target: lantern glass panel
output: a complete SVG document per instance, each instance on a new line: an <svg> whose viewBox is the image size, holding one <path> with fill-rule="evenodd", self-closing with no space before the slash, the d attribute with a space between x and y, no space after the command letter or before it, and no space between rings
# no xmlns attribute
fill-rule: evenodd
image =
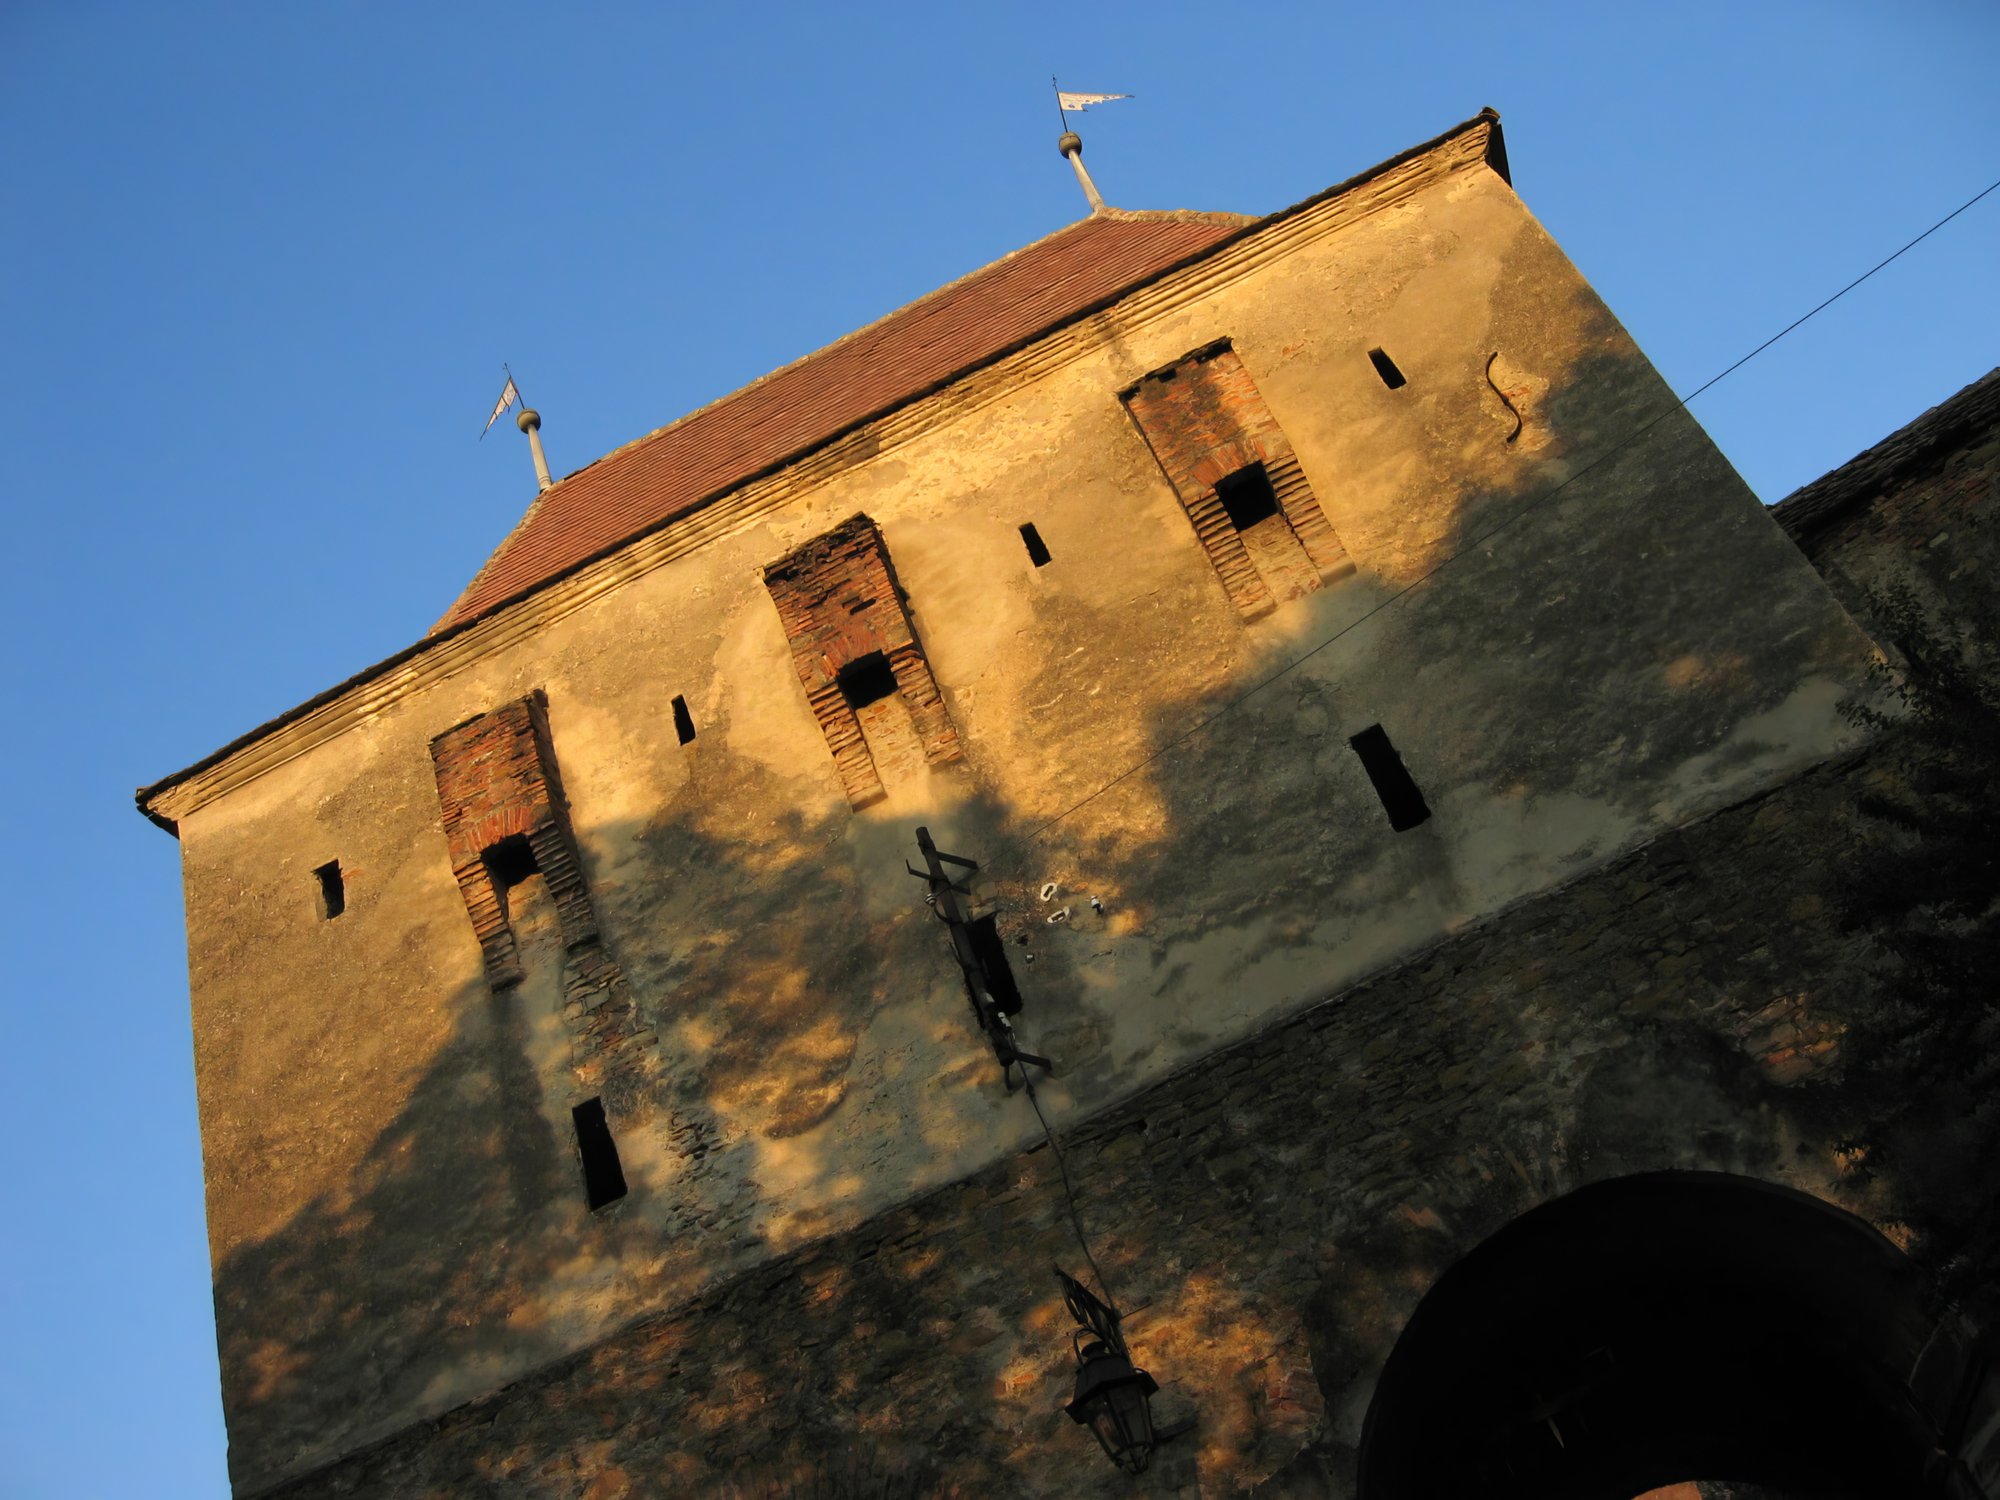
<svg viewBox="0 0 2000 1500"><path fill-rule="evenodd" d="M1148 1374L1133 1368L1128 1359L1096 1342L1081 1351L1076 1398L1068 1408L1072 1418L1090 1426L1108 1457L1121 1468L1136 1474L1146 1469L1155 1440L1148 1398L1158 1387Z"/></svg>

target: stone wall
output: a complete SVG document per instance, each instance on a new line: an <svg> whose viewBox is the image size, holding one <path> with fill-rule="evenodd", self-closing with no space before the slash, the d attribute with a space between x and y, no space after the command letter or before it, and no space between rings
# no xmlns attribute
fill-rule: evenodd
<svg viewBox="0 0 2000 1500"><path fill-rule="evenodd" d="M1781 501L1772 514L1822 574L1840 602L1879 639L1894 636L1881 617L1884 590L1906 589L1919 609L1948 635L1960 635L1983 667L2000 662L2000 454L2000 369L1994 370L1846 464Z"/></svg>
<svg viewBox="0 0 2000 1500"><path fill-rule="evenodd" d="M1429 154L1254 229L1205 258L375 674L159 793L150 806L180 822L218 1327L235 1484L255 1492L566 1360L949 1184L1039 1170L1034 1116L1001 1089L941 936L903 867L916 825L982 865L978 895L1020 957L1027 1044L1059 1064L1041 1099L1059 1123L1087 1120L1193 1066L1176 1099L1200 1094L1214 1051L1283 1025L1327 996L1403 963L1365 1027L1339 1025L1297 1119L1266 1119L1270 1140L1335 1129L1268 1217L1314 1202L1356 1214L1446 1215L1458 1148L1418 1143L1385 1205L1380 1150L1426 1111L1466 1112L1490 1144L1520 1083L1519 1162L1568 1159L1532 1080L1545 1059L1562 1083L1621 1035L1602 1006L1577 1023L1434 991L1414 955L1855 744L1835 708L1864 670L1869 646L1484 156ZM541 862L505 890L521 978L489 972L460 878L493 885L450 836L431 746L455 727L526 703L547 725L530 763L559 774L583 886ZM1293 465L1352 565L1247 621L1190 524L1230 444L1267 466L1288 541L1312 554ZM857 642L833 621L787 614L786 565L832 534L860 544L871 644L893 660L894 692L855 715L882 794L852 778L813 696ZM1135 381L1223 341L1228 377L1194 407L1225 419L1163 467L1121 400ZM1233 1130L1228 1090L1190 1113L1204 1187L1165 1185L1191 1227L1271 1165ZM1245 1328L1242 1368L1304 1346L1278 1292L1297 1278L1248 1264L1243 1307L1233 1281L1181 1297ZM591 1212L577 1164L572 1110L601 1082L629 1195ZM1350 745L1371 724L1386 730L1432 812L1419 828L1394 828ZM1660 933L1660 954L1591 951L1599 987L1705 962L1698 938ZM995 1341L1044 1301L1048 1239L996 1303ZM1773 1069L1801 1068L1815 1039L1783 1005L1761 1021ZM335 858L347 878L347 912L322 920L314 871ZM1173 1345L1196 1365L1242 1352L1201 1332ZM643 1064L597 1081L584 1073L605 1044ZM1234 1264L1194 1229L1189 1265ZM574 942L577 892L587 890L596 939ZM1385 384L1369 350L1392 350L1405 383ZM701 725L692 742L673 732L676 697ZM1046 567L1024 555L1025 522L1047 542ZM1463 1171L1515 1169L1483 1148Z"/></svg>
<svg viewBox="0 0 2000 1500"><path fill-rule="evenodd" d="M1135 1356L1161 1380L1161 1419L1196 1418L1139 1482L1120 1477L1062 1412L1072 1371L1050 1263L1080 1270L1051 1153L1035 1148L737 1278L499 1392L272 1493L288 1496L563 1497L799 1493L867 1460L929 1493L987 1496L1273 1495L1349 1497L1366 1405L1381 1366L1415 1303L1449 1264L1523 1211L1583 1184L1666 1167L1714 1169L1796 1186L1865 1214L1871 1204L1822 1135L1808 1085L1838 1058L1827 1007L1852 1004L1868 936L1835 930L1822 882L1825 860L1852 833L1854 800L1874 773L1868 759L1830 767L1660 838L1573 886L1525 902L1396 968L1181 1072L1068 1133L1065 1146L1085 1225L1128 1318ZM1058 1000L1029 983L1022 1027L1030 1039Z"/></svg>

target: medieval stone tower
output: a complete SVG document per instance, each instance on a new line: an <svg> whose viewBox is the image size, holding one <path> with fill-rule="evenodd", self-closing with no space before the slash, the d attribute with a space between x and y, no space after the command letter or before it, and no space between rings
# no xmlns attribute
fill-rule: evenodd
<svg viewBox="0 0 2000 1500"><path fill-rule="evenodd" d="M1806 1100L1839 1051L1821 1005L1867 940L1835 921L1818 880L1876 740L1842 712L1878 657L1868 629L1754 498L1515 194L1491 113L1268 218L1103 209L548 487L427 638L139 794L182 845L215 1297L237 1495L590 1497L756 1494L1555 1496L1619 1500L1677 1481L1741 1480L1787 1494L2000 1495L1981 1322L1936 1293ZM1905 554L1876 498L1916 494L1909 532L1991 501L1993 381L1803 513L1815 547L1860 575ZM1052 1262L1115 1296L1132 1358L1157 1380L1151 1462L1125 1473L1065 1413L1078 1369ZM962 891L911 879L920 826L950 856ZM1000 1066L1009 1044L1054 1064Z"/></svg>

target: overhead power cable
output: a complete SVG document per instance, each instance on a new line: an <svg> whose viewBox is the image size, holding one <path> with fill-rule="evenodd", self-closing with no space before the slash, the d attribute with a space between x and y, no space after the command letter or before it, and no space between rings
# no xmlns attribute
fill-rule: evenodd
<svg viewBox="0 0 2000 1500"><path fill-rule="evenodd" d="M1063 1150L1049 1121L1040 1104L1029 1070L1024 1067L1022 1071L1028 1097L1045 1133L1045 1138L1057 1163L1070 1222L1085 1259L1094 1275L1105 1302L1115 1310L1117 1306L1116 1298L1092 1252L1082 1224L1075 1191Z"/></svg>
<svg viewBox="0 0 2000 1500"><path fill-rule="evenodd" d="M1026 840L1037 840L1060 823L1192 739L1266 689L1524 517L1541 508L1581 478L1628 450L1651 430L1897 260L1999 188L1998 179L1686 395L1660 411L1582 467L1469 540L1318 643L1264 677L1069 806L1027 832Z"/></svg>

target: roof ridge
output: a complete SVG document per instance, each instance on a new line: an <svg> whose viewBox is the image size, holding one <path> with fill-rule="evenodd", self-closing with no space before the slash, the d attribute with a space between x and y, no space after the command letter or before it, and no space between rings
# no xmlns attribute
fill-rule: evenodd
<svg viewBox="0 0 2000 1500"><path fill-rule="evenodd" d="M544 500L568 482L613 459L647 445L712 410L772 382L802 366L861 339L883 325L929 303L942 300L965 285L1003 265L1073 233L1105 221L1161 221L1210 222L1238 226L1255 222L1257 216L1195 210L1133 210L1107 209L1064 225L1035 240L1013 249L823 345L817 347L605 453L564 476L538 495L512 528L499 540L473 577L428 633L434 634L450 621L544 504Z"/></svg>
<svg viewBox="0 0 2000 1500"><path fill-rule="evenodd" d="M1094 219L1108 219L1122 221L1165 222L1207 222L1240 227L1256 222L1264 216L1223 210L1171 209L1127 209L1108 206L1090 216Z"/></svg>
<svg viewBox="0 0 2000 1500"><path fill-rule="evenodd" d="M885 313L827 343L821 345L608 452L567 476L565 480L679 427L710 410L765 385L795 369L860 340L887 323L932 302L944 300L959 289L1007 263L1029 255L1061 237L1100 222L1210 222L1238 228L1258 221L1259 215L1185 209L1165 210L1132 210L1109 208L1063 225L1033 241L1009 251Z"/></svg>
<svg viewBox="0 0 2000 1500"><path fill-rule="evenodd" d="M1100 209L1010 251L604 454L551 486L505 534L430 633L434 637L688 511L906 401L1072 319L1157 277L1476 131L1485 131L1484 162L1505 176L1497 116L1486 112L1397 157L1273 215L1181 209Z"/></svg>
<svg viewBox="0 0 2000 1500"><path fill-rule="evenodd" d="M436 635L452 622L453 616L467 597L471 596L494 568L516 536L528 527L543 507L548 496L569 479L603 461L602 457L581 469L573 471L536 494L515 524L494 547L446 611L426 630L426 639Z"/></svg>
<svg viewBox="0 0 2000 1500"><path fill-rule="evenodd" d="M1114 210L1070 223L980 269L989 271L1097 223L1154 223L1160 238L1150 246L1090 267L1054 302L1026 311L1012 323L979 339L964 341L950 359L969 363L934 363L921 381L862 396L808 418L791 433L777 435L790 449L737 455L745 467L694 504L655 512L641 523L615 514L623 499L616 491L598 495L593 503L624 527L567 554L530 560L531 572L468 612L460 612L477 590L470 584L445 620L413 644L239 736L196 762L139 790L137 802L148 817L170 828L173 821L155 805L169 793L285 729L308 735L308 720L453 640L471 641L479 624L599 558L606 557L729 489L769 474L861 425L983 367L1194 263L1271 228L1483 127L1489 132L1482 160L1504 178L1505 162L1496 114L1484 112L1436 137L1285 209L1259 216L1184 210ZM701 416L890 321L893 313L844 338L584 466L541 493L478 572L475 585L505 574L527 522L546 517L552 498L574 500L573 482L602 468L606 460L644 447ZM408 677L402 690L381 689L368 713L416 689ZM674 484L686 472L670 469L646 478L648 484ZM940 288L897 312L923 306L950 288ZM222 792L211 787L191 808ZM951 284L956 288L980 274L975 271ZM341 733L351 718L326 732ZM881 394L888 405L868 407Z"/></svg>
<svg viewBox="0 0 2000 1500"><path fill-rule="evenodd" d="M1833 469L1800 486L1770 507L1771 516L1787 534L1808 551L1818 533L1844 514L1928 473L1934 460L1945 454L1963 433L2000 422L2000 367L1994 368L1928 408L1902 426Z"/></svg>

